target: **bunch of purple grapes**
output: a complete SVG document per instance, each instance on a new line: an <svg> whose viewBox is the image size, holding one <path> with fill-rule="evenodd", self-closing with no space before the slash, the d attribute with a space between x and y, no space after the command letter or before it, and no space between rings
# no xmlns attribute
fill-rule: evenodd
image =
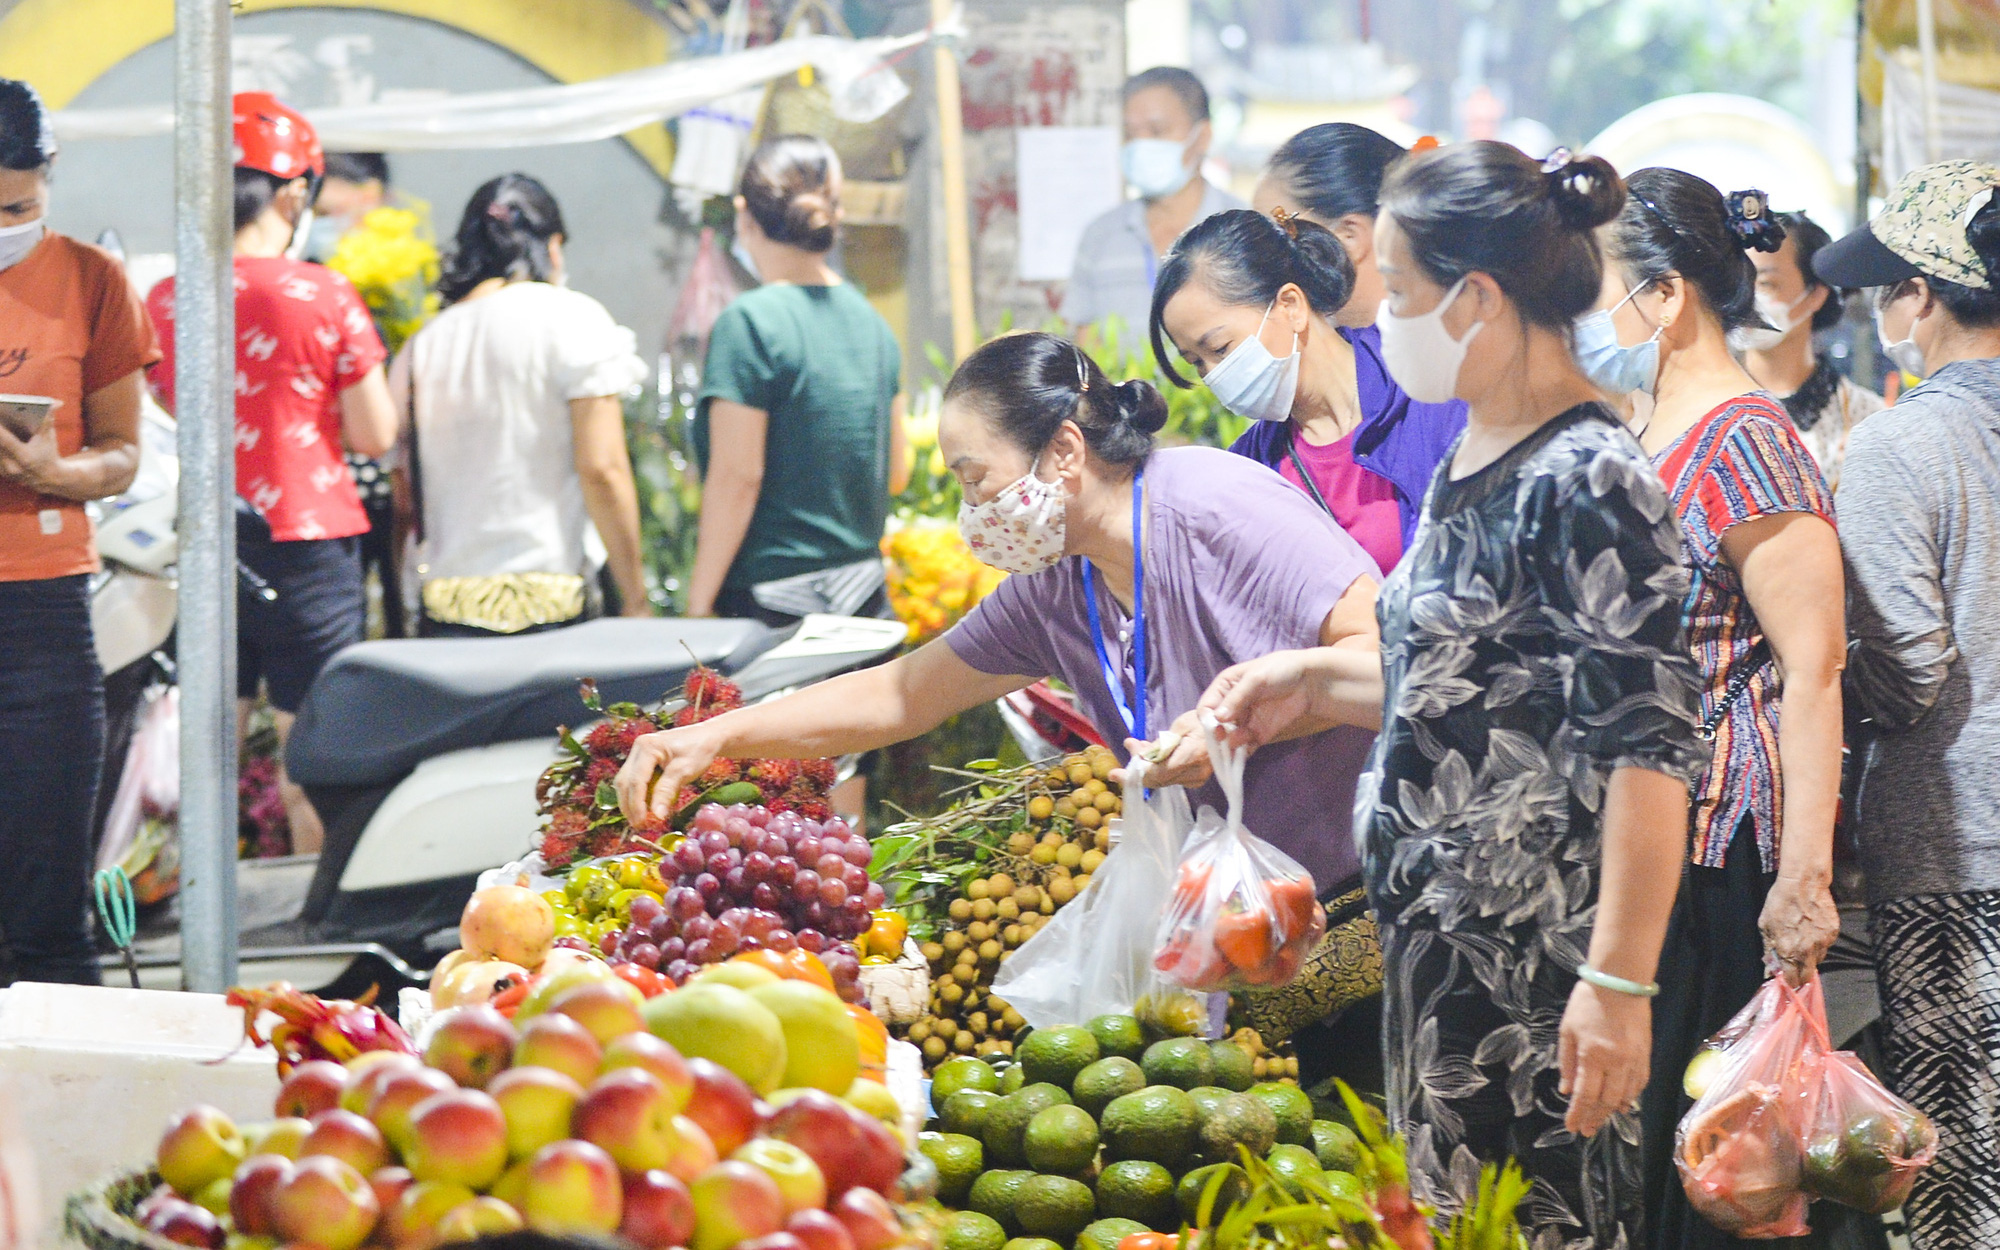
<svg viewBox="0 0 2000 1250"><path fill-rule="evenodd" d="M866 875L873 851L866 839L837 817L823 824L789 812L772 814L763 807L709 805L695 814L683 840L661 863L661 875L670 883L662 899L646 894L632 900L629 927L604 939L604 956L658 970L680 984L701 967L746 951L803 949L821 957L843 1001L860 1002L859 960L851 940L864 932L885 900L885 890Z"/></svg>

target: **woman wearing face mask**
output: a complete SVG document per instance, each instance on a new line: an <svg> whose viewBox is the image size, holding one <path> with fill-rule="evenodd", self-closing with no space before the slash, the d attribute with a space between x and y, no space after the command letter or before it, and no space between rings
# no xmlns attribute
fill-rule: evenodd
<svg viewBox="0 0 2000 1250"><path fill-rule="evenodd" d="M152 329L138 295L117 262L106 253L46 229L56 137L38 94L25 82L0 78L0 391L55 400L54 409L23 427L0 421L0 720L6 735L0 746L0 854L11 867L0 897L0 930L5 936L0 985L19 979L97 984L99 978L85 915L93 814L105 741L104 688L91 627L89 581L98 564L84 501L117 495L129 486L137 470L142 368L159 357Z"/></svg>
<svg viewBox="0 0 2000 1250"><path fill-rule="evenodd" d="M418 621L421 636L484 636L545 630L580 620L586 614L593 568L584 544L594 524L625 616L651 615L642 558L636 489L626 444L622 396L647 376L631 334L591 296L566 288L563 255L567 235L560 207L544 185L525 174L511 172L480 186L467 202L438 287L446 308L400 352L389 374L392 393L411 434L409 487L417 517L418 561L423 573Z"/></svg>
<svg viewBox="0 0 2000 1250"><path fill-rule="evenodd" d="M1697 685L1679 614L1684 578L1665 492L1647 457L1572 361L1568 331L1601 287L1594 229L1617 214L1625 189L1603 159L1534 161L1502 143L1476 141L1409 157L1386 181L1375 241L1388 296L1379 316L1384 355L1401 386L1422 401L1465 400L1468 428L1430 486L1415 544L1382 590L1380 658L1337 648L1277 654L1225 672L1201 701L1251 746L1331 724L1382 723L1354 811L1366 879L1381 929L1385 971L1384 1040L1391 1122L1408 1138L1413 1191L1446 1212L1460 1207L1477 1163L1517 1158L1535 1189L1521 1213L1530 1243L1615 1250L1645 1245L1636 1102L1647 1077L1649 1009L1671 896L1658 888L1680 859L1689 781L1701 764L1693 727Z"/></svg>
<svg viewBox="0 0 2000 1250"><path fill-rule="evenodd" d="M1817 253L1830 241L1825 231L1802 212L1775 214L1786 238L1777 252L1753 252L1750 256L1757 269L1756 309L1766 326L1737 331L1747 373L1781 402L1831 490L1837 490L1846 444L1856 424L1886 407L1880 397L1840 374L1828 353L1814 353L1813 334L1834 328L1842 318L1844 292L1821 281L1814 270Z"/></svg>
<svg viewBox="0 0 2000 1250"><path fill-rule="evenodd" d="M1371 129L1345 122L1316 125L1299 132L1276 149L1253 193L1252 208L1274 217L1279 209L1322 226L1334 233L1350 258L1353 277L1351 296L1334 323L1350 329L1372 329L1384 292L1374 253L1373 232L1381 185L1390 166L1406 152L1399 144Z"/></svg>
<svg viewBox="0 0 2000 1250"><path fill-rule="evenodd" d="M1877 325L1902 366L1926 379L1854 434L1837 500L1849 582L1848 695L1869 722L1870 741L1853 743L1863 778L1851 815L1866 875L1890 1070L1897 1090L1934 1118L1940 1151L1904 1206L1913 1246L1956 1250L1993 1246L2000 1231L2000 1133L1994 1118L2000 1071L2000 856L2000 795L1993 769L2000 752L2000 704L1989 693L2000 680L2000 361L2000 167L1961 159L1912 170L1869 224L1823 250L1818 261L1826 280L1878 288Z"/></svg>
<svg viewBox="0 0 2000 1250"><path fill-rule="evenodd" d="M1382 364L1379 336L1373 327L1349 329L1337 324L1342 307L1351 307L1354 273L1349 254L1333 233L1310 221L1240 210L1216 214L1188 230L1162 265L1151 314L1151 344L1163 372L1178 385L1188 385L1165 350L1166 337L1227 409L1254 422L1231 449L1274 468L1356 538L1384 572L1395 567L1414 532L1423 491L1465 421L1463 404L1417 404L1397 387Z"/></svg>
<svg viewBox="0 0 2000 1250"><path fill-rule="evenodd" d="M716 757L808 757L868 750L922 734L953 714L1052 675L1079 693L1085 713L1108 743L1147 740L1189 714L1208 683L1227 666L1272 650L1341 642L1373 652L1374 577L1365 552L1299 493L1278 487L1266 469L1213 448L1154 449L1154 435L1167 419L1163 397L1144 381L1113 384L1074 343L1030 332L994 339L961 363L944 393L939 430L940 451L964 490L959 526L976 555L1012 575L946 636L892 662L704 722L639 738L616 782L621 804L634 821L657 817ZM1246 823L1303 864L1318 882L1339 882L1355 871L1347 803L1371 734L1350 728L1315 734L1260 753L1248 768ZM1192 734L1161 767L1167 785L1204 748ZM1211 783L1193 797L1217 805L1221 794Z"/></svg>
<svg viewBox="0 0 2000 1250"><path fill-rule="evenodd" d="M1613 351L1593 357L1586 346L1605 337L1602 312L1578 325L1579 356L1606 388L1628 384L1651 394L1651 412L1638 437L1660 471L1677 514L1690 583L1685 603L1688 640L1703 680L1702 735L1713 743L1713 758L1692 791L1690 853L1663 954L1645 1122L1649 1201L1659 1247L1735 1244L1689 1208L1671 1158L1675 1128L1687 1106L1680 1075L1701 1045L1750 999L1764 979L1767 949L1794 982L1811 973L1839 931L1830 885L1841 750L1840 671L1845 650L1842 568L1829 491L1782 408L1756 386L1730 353L1728 332L1756 325L1755 270L1744 249L1777 250L1783 238L1755 191L1725 198L1709 184L1681 171L1648 168L1631 175L1626 206L1606 234L1610 259L1598 307L1609 311Z"/></svg>

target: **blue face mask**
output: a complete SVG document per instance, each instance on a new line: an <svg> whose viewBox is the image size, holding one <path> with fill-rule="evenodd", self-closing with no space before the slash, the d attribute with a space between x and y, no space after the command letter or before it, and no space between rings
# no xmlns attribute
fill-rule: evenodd
<svg viewBox="0 0 2000 1250"><path fill-rule="evenodd" d="M1144 199L1157 199L1177 192L1192 180L1196 171L1185 164L1188 147L1192 142L1191 136L1187 141L1164 139L1136 139L1126 142L1121 149L1121 168L1127 182Z"/></svg>
<svg viewBox="0 0 2000 1250"><path fill-rule="evenodd" d="M1651 338L1636 345L1620 345L1612 317L1614 312L1636 296L1642 287L1632 291L1612 309L1595 311L1578 318L1574 327L1574 356L1579 366L1593 383L1608 392L1619 395L1641 390L1650 395L1656 383L1659 366L1659 338L1664 326L1656 328Z"/></svg>

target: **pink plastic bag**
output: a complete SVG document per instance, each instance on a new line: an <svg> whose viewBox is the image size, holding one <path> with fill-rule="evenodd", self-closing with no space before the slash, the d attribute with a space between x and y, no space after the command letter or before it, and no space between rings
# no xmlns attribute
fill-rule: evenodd
<svg viewBox="0 0 2000 1250"><path fill-rule="evenodd" d="M1169 902L1155 941L1154 968L1172 982L1197 992L1280 987L1290 982L1325 932L1325 918L1312 878L1297 862L1243 827L1241 820L1244 768L1248 752L1222 747L1212 729L1208 734L1208 749L1229 808L1226 820L1204 807L1181 854Z"/></svg>
<svg viewBox="0 0 2000 1250"><path fill-rule="evenodd" d="M1894 1210L1907 1199L1917 1173L1933 1161L1937 1144L1936 1132L1927 1115L1885 1088L1852 1052L1836 1052L1825 1055L1820 1067L1813 1108L1804 1139L1803 1181L1810 1194L1878 1215Z"/></svg>
<svg viewBox="0 0 2000 1250"><path fill-rule="evenodd" d="M698 369L704 357L712 327L723 311L741 292L723 257L713 227L702 227L697 250L670 320L664 346L677 360L684 358Z"/></svg>
<svg viewBox="0 0 2000 1250"><path fill-rule="evenodd" d="M1811 1198L1803 1188L1804 1156L1802 1140L1817 1085L1826 1032L1817 977L1797 991L1774 976L1710 1043L1712 1076L1678 1126L1675 1159L1689 1203L1715 1227L1746 1239L1797 1236L1810 1232L1805 1215Z"/></svg>

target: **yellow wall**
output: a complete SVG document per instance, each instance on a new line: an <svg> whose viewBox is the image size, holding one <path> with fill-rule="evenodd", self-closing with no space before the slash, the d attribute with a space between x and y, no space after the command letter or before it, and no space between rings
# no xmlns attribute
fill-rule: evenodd
<svg viewBox="0 0 2000 1250"><path fill-rule="evenodd" d="M670 53L665 27L628 0L239 0L239 13L291 8L364 8L428 20L456 28L509 51L560 82L576 82L661 63ZM173 0L22 0L0 18L0 77L22 78L36 85L52 108L63 108L110 68L141 49L173 35ZM663 125L651 125L624 136L664 178L672 162L672 144Z"/></svg>

